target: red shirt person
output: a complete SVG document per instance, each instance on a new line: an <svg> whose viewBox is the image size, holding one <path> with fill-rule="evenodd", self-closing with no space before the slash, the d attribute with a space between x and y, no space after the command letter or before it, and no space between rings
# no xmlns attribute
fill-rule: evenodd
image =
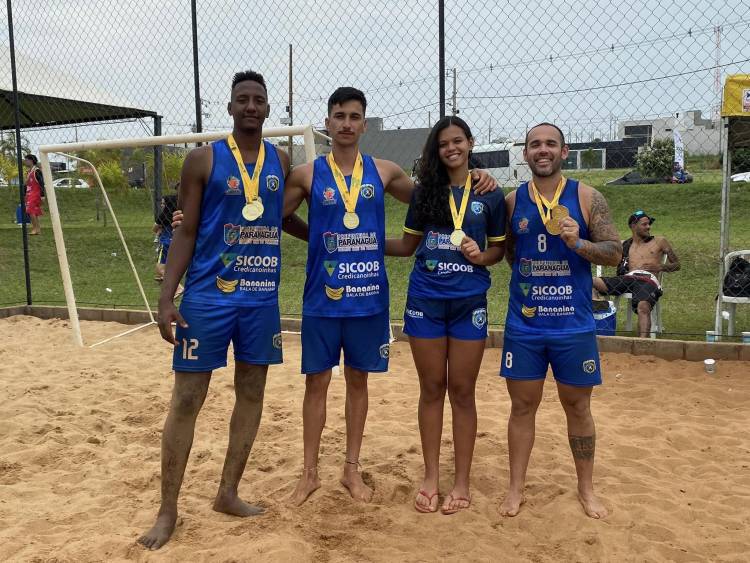
<svg viewBox="0 0 750 563"><path fill-rule="evenodd" d="M32 229L30 234L37 235L41 234L39 216L43 215L42 203L45 196L43 175L37 165L38 161L37 157L33 154L29 154L24 157L24 162L29 169L25 184L26 188L25 205L27 214L31 217Z"/></svg>

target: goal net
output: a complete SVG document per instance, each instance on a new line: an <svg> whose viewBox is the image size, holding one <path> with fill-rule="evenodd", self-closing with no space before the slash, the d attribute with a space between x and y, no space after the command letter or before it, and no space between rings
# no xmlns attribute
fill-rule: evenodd
<svg viewBox="0 0 750 563"><path fill-rule="evenodd" d="M39 161L47 188L46 193L66 306L75 343L84 346L78 310L79 304L118 309L145 309L149 319L146 323L90 345L96 346L156 323L153 309L158 297L158 238L154 222L159 209L153 186L161 184L163 195L174 194L182 161L190 146L226 138L230 131L114 139L46 145L39 147ZM263 131L264 138L277 139L285 150L303 153L293 156L293 162L312 161L316 155L316 138L328 140L310 125L269 128ZM50 157L67 159L76 166L79 180L56 186L70 189L55 189ZM157 156L143 150L150 147L162 147ZM301 137L301 143L291 142L294 137ZM161 182L154 181L158 173Z"/></svg>

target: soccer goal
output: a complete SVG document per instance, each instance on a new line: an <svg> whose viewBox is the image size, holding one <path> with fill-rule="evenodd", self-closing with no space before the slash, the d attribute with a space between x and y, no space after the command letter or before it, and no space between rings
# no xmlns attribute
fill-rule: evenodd
<svg viewBox="0 0 750 563"><path fill-rule="evenodd" d="M102 199L110 215L150 320L146 323L101 341L94 343L90 347L97 346L155 324L156 320L147 298L142 282L109 196L103 184L98 170L91 162L71 153L75 152L102 149L121 149L210 142L228 137L231 131L114 139L46 145L39 147L39 158L45 185L49 187L46 192L51 222L61 274L64 293L74 340L77 345L84 346L77 308L76 298L71 275L61 219L50 166L50 154L58 154L85 164L89 167L100 191ZM315 141L316 137L326 140L330 139L314 129L312 125L267 128L263 130L263 136L284 138L302 136L305 158L309 162L316 158Z"/></svg>

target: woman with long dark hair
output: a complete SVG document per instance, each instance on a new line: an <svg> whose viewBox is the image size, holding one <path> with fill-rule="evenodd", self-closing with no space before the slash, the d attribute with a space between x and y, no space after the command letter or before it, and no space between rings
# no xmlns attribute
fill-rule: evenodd
<svg viewBox="0 0 750 563"><path fill-rule="evenodd" d="M386 255L411 256L416 251L416 258L410 278L404 320L420 382L420 393L418 415L425 469L423 482L415 499L415 509L420 512L437 512L439 502L439 459L445 395L447 390L452 409L455 458L455 478L452 490L444 499L441 510L445 514L453 514L471 505L469 478L477 426L475 386L487 335L487 306L486 293L490 286L490 276L487 267L503 259L506 215L503 192L499 190L479 195L472 190L469 164L474 138L468 125L459 117L445 117L437 122L429 134L418 166L417 185L406 217L403 238L387 240Z"/></svg>

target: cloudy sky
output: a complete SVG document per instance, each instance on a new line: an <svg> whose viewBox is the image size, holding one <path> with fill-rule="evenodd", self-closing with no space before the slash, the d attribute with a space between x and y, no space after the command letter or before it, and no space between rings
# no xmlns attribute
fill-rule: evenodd
<svg viewBox="0 0 750 563"><path fill-rule="evenodd" d="M457 107L481 141L498 136L519 137L528 125L545 119L559 123L573 138L608 137L619 120L699 109L709 116L717 101L713 69L718 59L722 75L750 70L750 4L745 0L634 0L628 3L585 0L567 2L530 0L510 3L493 0L446 1L446 64L457 69ZM293 44L295 123L322 123L327 95L338 85L356 85L368 94L370 116L384 116L386 128L424 127L438 115L437 1L420 0L341 1L275 0L259 3L218 0L198 0L199 55L205 129L229 128L225 108L233 72L253 68L265 74L273 107L270 124L278 124L288 100L288 44ZM194 103L190 5L189 0L44 0L13 0L16 47L25 64L18 70L25 84L37 64L72 77L79 85L80 93L97 90L164 116L166 133L189 132L194 119ZM34 142L149 134L150 123L88 127L31 133ZM7 45L8 15L0 12L1 43ZM450 113L453 76L446 78L447 109ZM0 73L9 74L9 61L0 61ZM720 49L716 50L716 25L721 25Z"/></svg>

